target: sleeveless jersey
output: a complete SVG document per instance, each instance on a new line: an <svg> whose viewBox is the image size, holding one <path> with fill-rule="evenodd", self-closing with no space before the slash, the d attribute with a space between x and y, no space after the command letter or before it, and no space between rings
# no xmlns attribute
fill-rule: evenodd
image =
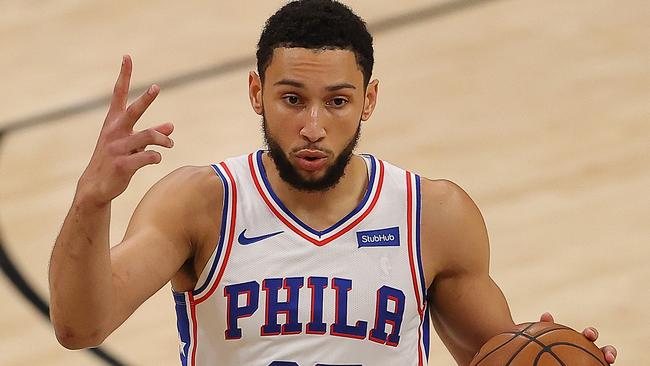
<svg viewBox="0 0 650 366"><path fill-rule="evenodd" d="M321 231L311 228L292 213L272 190L262 163L262 150L249 155L229 159L212 167L222 181L224 199L219 240L193 291L174 294L180 343L180 358L183 366L333 366L426 365L428 356L429 325L425 283L420 253L420 180L418 176L368 155L361 155L368 169L368 186L364 197L355 209L331 227Z"/></svg>

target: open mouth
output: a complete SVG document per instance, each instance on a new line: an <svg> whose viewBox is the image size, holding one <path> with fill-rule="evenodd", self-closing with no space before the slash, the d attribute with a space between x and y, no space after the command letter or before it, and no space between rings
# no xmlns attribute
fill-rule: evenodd
<svg viewBox="0 0 650 366"><path fill-rule="evenodd" d="M327 153L317 150L309 150L305 149L298 151L295 155L297 162L298 166L303 169L309 171L315 171L320 169L324 167L328 157Z"/></svg>

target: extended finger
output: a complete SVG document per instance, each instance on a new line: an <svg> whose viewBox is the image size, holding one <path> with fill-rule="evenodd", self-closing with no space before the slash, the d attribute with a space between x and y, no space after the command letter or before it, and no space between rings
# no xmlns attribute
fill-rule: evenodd
<svg viewBox="0 0 650 366"><path fill-rule="evenodd" d="M124 121L123 121L125 129L126 128L132 129L135 124L142 115L155 99L160 91L159 85L152 85L127 108Z"/></svg>
<svg viewBox="0 0 650 366"><path fill-rule="evenodd" d="M132 70L132 61L129 55L124 55L122 61L120 73L114 87L109 110L109 115L119 112L125 109L128 98L128 95Z"/></svg>
<svg viewBox="0 0 650 366"><path fill-rule="evenodd" d="M166 123L162 124L151 128L165 135L169 136L174 130L174 125L171 123Z"/></svg>
<svg viewBox="0 0 650 366"><path fill-rule="evenodd" d="M123 144L119 152L122 153L129 153L135 151L140 151L150 145L155 145L169 148L173 147L173 140L164 134L154 129L146 129L123 139Z"/></svg>
<svg viewBox="0 0 650 366"><path fill-rule="evenodd" d="M616 359L617 355L617 351L615 347L608 345L609 346L602 347L601 350L603 353L606 361L610 364L614 363Z"/></svg>
<svg viewBox="0 0 650 366"><path fill-rule="evenodd" d="M584 329L582 333L586 338L592 342L594 342L597 340L598 336L599 335L597 330L593 327L588 327Z"/></svg>
<svg viewBox="0 0 650 366"><path fill-rule="evenodd" d="M147 150L145 151L139 152L126 157L122 165L123 169L129 172L134 172L143 167L147 165L157 164L161 162L162 156L159 152L151 150Z"/></svg>

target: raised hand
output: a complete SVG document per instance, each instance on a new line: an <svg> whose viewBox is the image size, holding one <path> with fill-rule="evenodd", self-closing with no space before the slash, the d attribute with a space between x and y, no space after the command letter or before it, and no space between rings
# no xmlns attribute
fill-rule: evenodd
<svg viewBox="0 0 650 366"><path fill-rule="evenodd" d="M150 145L155 145L169 148L173 147L173 140L169 137L174 128L173 124L165 123L152 128L134 132L134 126L139 119L155 99L160 91L159 85L152 85L130 105L126 107L132 70L132 60L127 54L123 59L119 76L115 85L109 109L100 133L94 152L88 165L81 177L77 189L77 195L99 207L105 205L126 190L131 179L137 170L147 165L160 163L162 157L159 152L145 149Z"/></svg>
<svg viewBox="0 0 650 366"><path fill-rule="evenodd" d="M604 355L605 359L609 364L613 364L615 362L617 355L617 351L615 347L611 345L608 345L600 348ZM598 337L598 331L593 327L587 327L581 332L585 337L592 342L596 341ZM553 317L550 313L546 312L540 316L540 322L555 322Z"/></svg>

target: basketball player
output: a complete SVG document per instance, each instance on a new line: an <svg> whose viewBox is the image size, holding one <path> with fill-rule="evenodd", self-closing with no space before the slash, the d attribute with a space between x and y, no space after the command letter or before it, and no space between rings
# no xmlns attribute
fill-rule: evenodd
<svg viewBox="0 0 650 366"><path fill-rule="evenodd" d="M447 180L428 180L369 155L354 154L362 123L370 118L377 103L378 80L371 80L373 61L372 38L361 19L336 1L308 0L288 3L268 20L257 47L258 70L249 74L250 104L262 118L267 148L208 167L181 167L156 183L137 206L121 244L109 248L111 201L123 192L137 169L161 162L161 154L146 148L151 145L172 148L172 123L134 132L134 125L160 92L154 84L130 106L126 106L133 61L125 55L107 116L89 164L79 180L76 194L53 250L50 271L51 313L58 341L71 350L99 345L147 299L171 280L181 342L180 353L182 365L271 365L275 366L354 365L425 365L428 359L429 319L459 365L466 365L486 340L514 325L506 300L489 275L489 250L487 233L479 209L462 189ZM602 349L608 362L614 362L616 350L611 345ZM598 333L589 327L583 333L594 342Z"/></svg>

